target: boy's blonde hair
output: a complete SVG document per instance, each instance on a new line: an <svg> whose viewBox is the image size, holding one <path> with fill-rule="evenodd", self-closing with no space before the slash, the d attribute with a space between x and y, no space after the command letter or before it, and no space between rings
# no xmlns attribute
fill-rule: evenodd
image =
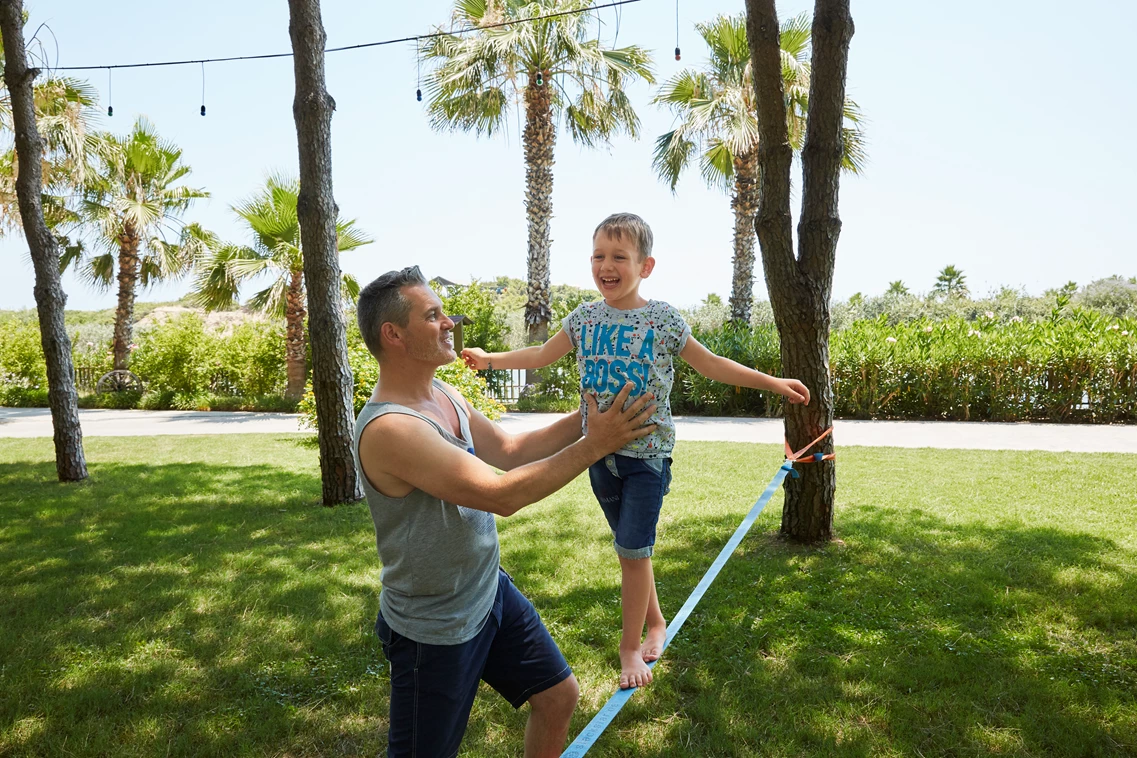
<svg viewBox="0 0 1137 758"><path fill-rule="evenodd" d="M616 213L611 215L599 224L594 233L593 238L602 231L609 237L619 241L623 241L624 235L628 235L635 244L640 254L640 259L643 260L651 255L653 244L653 235L651 229L643 219L636 214L628 213Z"/></svg>

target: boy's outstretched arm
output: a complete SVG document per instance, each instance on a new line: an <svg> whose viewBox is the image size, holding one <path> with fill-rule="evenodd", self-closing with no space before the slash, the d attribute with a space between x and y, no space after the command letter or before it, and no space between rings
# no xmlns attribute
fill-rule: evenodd
<svg viewBox="0 0 1137 758"><path fill-rule="evenodd" d="M680 356L702 375L713 380L728 384L770 391L784 396L792 403L809 403L810 395L808 388L799 380L775 377L747 367L727 358L715 354L702 345L693 336L688 338Z"/></svg>
<svg viewBox="0 0 1137 758"><path fill-rule="evenodd" d="M533 369L542 368L551 364L571 351L573 347L569 335L562 329L542 345L530 347L508 352L488 353L479 348L466 348L462 350L461 357L470 368L476 370L485 370L490 368L501 369Z"/></svg>

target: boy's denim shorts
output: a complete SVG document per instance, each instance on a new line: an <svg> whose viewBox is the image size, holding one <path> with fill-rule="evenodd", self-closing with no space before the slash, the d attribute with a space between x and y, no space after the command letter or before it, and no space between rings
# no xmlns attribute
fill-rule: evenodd
<svg viewBox="0 0 1137 758"><path fill-rule="evenodd" d="M622 558L637 559L650 557L653 553L657 526L663 498L669 491L671 480L671 458L642 459L613 454L592 465L589 470L591 484L614 536L615 551Z"/></svg>
<svg viewBox="0 0 1137 758"><path fill-rule="evenodd" d="M530 601L517 590L507 573L499 569L498 593L482 630L472 640L456 645L434 645L415 642L391 629L380 612L374 628L391 667L390 713L387 757L398 758L405 756L436 756L448 758L457 755L480 681L485 681L517 709L531 697L569 678L571 670Z"/></svg>

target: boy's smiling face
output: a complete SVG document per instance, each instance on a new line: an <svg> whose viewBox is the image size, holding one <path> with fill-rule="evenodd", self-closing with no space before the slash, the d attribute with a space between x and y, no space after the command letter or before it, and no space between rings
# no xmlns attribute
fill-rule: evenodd
<svg viewBox="0 0 1137 758"><path fill-rule="evenodd" d="M655 261L654 257L642 257L631 235L626 234L618 238L601 231L594 236L594 248L591 258L592 275L596 286L607 303L616 308L633 308L643 306L638 290L641 280L649 276L654 267Z"/></svg>

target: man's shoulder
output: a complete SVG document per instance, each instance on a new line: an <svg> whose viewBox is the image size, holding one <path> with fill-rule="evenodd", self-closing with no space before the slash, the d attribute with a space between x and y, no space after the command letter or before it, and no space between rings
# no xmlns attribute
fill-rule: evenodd
<svg viewBox="0 0 1137 758"><path fill-rule="evenodd" d="M429 428L429 423L418 415L416 411L396 404L386 404L389 406L372 415L360 433L361 439L369 438L378 443L386 445L392 444L391 435L405 436L409 435L416 436L424 426Z"/></svg>

